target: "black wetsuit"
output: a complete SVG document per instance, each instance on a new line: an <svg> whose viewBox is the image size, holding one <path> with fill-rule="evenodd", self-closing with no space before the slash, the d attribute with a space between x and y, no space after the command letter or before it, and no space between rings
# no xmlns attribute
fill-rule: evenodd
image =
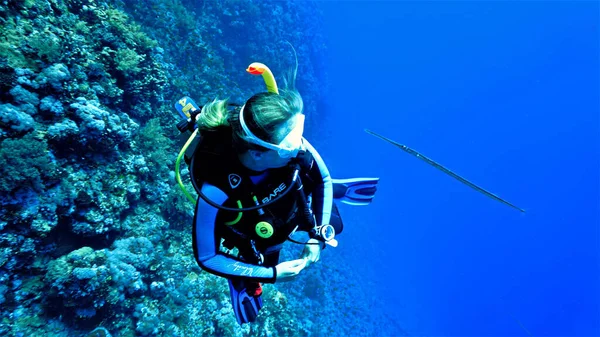
<svg viewBox="0 0 600 337"><path fill-rule="evenodd" d="M194 219L193 236L194 255L201 268L213 274L229 278L246 278L259 282L274 283L276 279L275 267L279 261L279 252L291 232L298 226L298 230L308 230L298 207L296 187L274 203L261 209L265 213L261 215L258 210L243 213L220 210L207 204L202 198L198 198ZM230 127L210 132L203 132L203 139L196 149L192 158L190 168L195 187L215 203L234 208L256 206L253 196L262 204L282 194L291 182L292 169L288 167L267 170L263 172L254 172L242 165L232 147ZM311 198L310 204L318 225L330 223L333 203L331 178L325 165L318 153L305 139L304 146L312 156L311 165L302 170L300 174L306 196ZM235 246L239 251L238 258L220 251L222 238L224 246L230 249ZM272 232L263 228L264 232L260 235L256 224L266 219L271 226ZM264 255L264 262L259 264L258 253ZM335 217L339 216L335 207Z"/></svg>

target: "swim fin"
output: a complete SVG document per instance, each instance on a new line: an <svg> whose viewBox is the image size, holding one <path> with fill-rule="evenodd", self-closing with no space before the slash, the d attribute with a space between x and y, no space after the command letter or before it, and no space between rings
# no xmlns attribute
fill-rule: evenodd
<svg viewBox="0 0 600 337"><path fill-rule="evenodd" d="M236 280L228 279L232 306L237 320L239 324L254 322L257 317L259 312L263 305L261 296L262 294L262 288L259 282L251 282L235 279Z"/></svg>
<svg viewBox="0 0 600 337"><path fill-rule="evenodd" d="M375 195L379 178L353 178L349 179L332 179L333 183L333 195L335 200L351 205L366 205L370 204Z"/></svg>

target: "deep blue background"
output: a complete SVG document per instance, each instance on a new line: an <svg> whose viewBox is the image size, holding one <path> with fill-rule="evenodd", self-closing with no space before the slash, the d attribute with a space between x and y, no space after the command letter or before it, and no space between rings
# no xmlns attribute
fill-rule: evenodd
<svg viewBox="0 0 600 337"><path fill-rule="evenodd" d="M375 202L367 207L341 207L346 223L344 241L337 251L363 275L365 290L380 298L380 308L412 334L455 336L477 335L500 336L600 336L600 243L599 47L598 2L360 2L322 2L329 53L325 55L330 84L327 100L319 103L324 127L307 132L329 165L334 177L379 176L382 182ZM365 127L417 150L494 193L527 210L524 214L474 191L397 148L362 131Z"/></svg>

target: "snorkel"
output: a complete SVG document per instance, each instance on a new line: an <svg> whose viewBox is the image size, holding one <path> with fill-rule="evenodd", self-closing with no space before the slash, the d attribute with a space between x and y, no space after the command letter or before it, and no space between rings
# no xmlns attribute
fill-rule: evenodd
<svg viewBox="0 0 600 337"><path fill-rule="evenodd" d="M272 93L279 94L278 88L274 77L270 69L265 65L261 63L255 62L250 64L246 70L249 73L255 75L262 75L264 81L267 88L267 91Z"/></svg>

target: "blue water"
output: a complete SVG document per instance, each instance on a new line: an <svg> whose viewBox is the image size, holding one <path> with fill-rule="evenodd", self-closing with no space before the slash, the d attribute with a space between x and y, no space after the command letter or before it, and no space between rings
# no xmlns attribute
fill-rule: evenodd
<svg viewBox="0 0 600 337"><path fill-rule="evenodd" d="M443 2L323 2L325 34L329 40L326 62L330 83L327 99L318 105L325 114L322 129L308 131L335 177L381 176L381 185L375 202L367 207L341 207L347 225L339 252L364 275L364 290L379 298L379 309L413 335L454 336L600 336L600 224L599 18L598 2ZM526 210L524 214L475 191L395 147L362 131L367 128L415 149L475 183Z"/></svg>

